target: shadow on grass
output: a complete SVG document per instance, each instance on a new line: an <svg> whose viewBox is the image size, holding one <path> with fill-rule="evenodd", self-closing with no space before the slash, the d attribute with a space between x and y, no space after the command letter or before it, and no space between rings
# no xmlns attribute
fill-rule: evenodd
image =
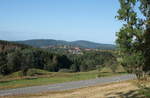
<svg viewBox="0 0 150 98"><path fill-rule="evenodd" d="M140 94L145 95L145 98L150 98L150 88L146 87L147 88L140 89L139 92Z"/></svg>
<svg viewBox="0 0 150 98"><path fill-rule="evenodd" d="M120 98L150 98L150 97L145 97L143 94L139 93L139 90L132 90L130 91L125 93L123 92L113 93L109 93L104 96L107 96L107 98L116 98L117 95L117 98L119 97Z"/></svg>

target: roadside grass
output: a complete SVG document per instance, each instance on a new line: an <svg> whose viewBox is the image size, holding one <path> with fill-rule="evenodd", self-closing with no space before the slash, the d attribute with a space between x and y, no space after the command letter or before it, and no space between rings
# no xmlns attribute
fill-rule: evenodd
<svg viewBox="0 0 150 98"><path fill-rule="evenodd" d="M146 78L140 81L137 81L136 85L137 84L138 85L140 89L138 90L139 94L144 95L145 98L150 98L150 77L148 75Z"/></svg>
<svg viewBox="0 0 150 98"><path fill-rule="evenodd" d="M85 80L97 78L97 75L101 74L100 75L100 77L104 77L118 75L124 74L126 73L98 73L100 72L96 70L87 72L82 72L72 73L56 72L49 72L41 70L38 70L39 74L41 71L42 73L43 74L30 76L24 77L19 77L19 73L21 72L16 72L8 76L6 76L1 79L0 80L0 89L9 89L23 87L32 86L41 85L45 85L59 83L67 82L72 81Z"/></svg>
<svg viewBox="0 0 150 98"><path fill-rule="evenodd" d="M5 96L5 98L147 98L138 93L139 88L135 85L134 84L135 80L129 80L127 81L119 82L106 84L100 85L98 85L87 87L77 89L61 91L49 92L44 92L33 94L13 95L15 96Z"/></svg>
<svg viewBox="0 0 150 98"><path fill-rule="evenodd" d="M60 91L56 91L50 92L52 91L46 92L44 92L32 94L24 94L18 95L6 96L3 98L150 98L149 95L150 95L149 93L150 89L143 89L146 91L141 90L137 85L137 80L129 80L125 81L119 82L105 84L101 85L98 85L86 87L70 90ZM150 82L146 81L147 86L150 87L149 83Z"/></svg>

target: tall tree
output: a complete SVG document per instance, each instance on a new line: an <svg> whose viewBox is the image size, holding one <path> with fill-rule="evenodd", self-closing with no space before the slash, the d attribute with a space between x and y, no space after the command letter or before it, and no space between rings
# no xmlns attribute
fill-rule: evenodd
<svg viewBox="0 0 150 98"><path fill-rule="evenodd" d="M116 39L117 46L119 50L120 60L121 64L125 66L130 72L134 72L139 76L144 72L148 72L150 69L150 29L150 0L119 0L120 4L120 8L118 11L118 15L115 17L119 18L117 19L123 21L123 25L119 32L117 32L117 41Z"/></svg>

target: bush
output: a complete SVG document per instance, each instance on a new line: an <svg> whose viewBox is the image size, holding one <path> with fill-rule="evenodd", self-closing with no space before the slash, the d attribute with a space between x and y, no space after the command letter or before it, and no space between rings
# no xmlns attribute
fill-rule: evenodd
<svg viewBox="0 0 150 98"><path fill-rule="evenodd" d="M88 66L84 64L85 65L80 65L80 71L83 72L87 71L88 70Z"/></svg>
<svg viewBox="0 0 150 98"><path fill-rule="evenodd" d="M73 72L69 69L60 69L59 72Z"/></svg>
<svg viewBox="0 0 150 98"><path fill-rule="evenodd" d="M38 69L32 68L33 69L29 69L27 73L28 76L32 76L41 75L45 75L49 74L49 72L45 70Z"/></svg>
<svg viewBox="0 0 150 98"><path fill-rule="evenodd" d="M40 73L36 72L38 71L34 69L30 69L29 71L28 69L27 76L34 76Z"/></svg>
<svg viewBox="0 0 150 98"><path fill-rule="evenodd" d="M107 66L103 68L102 68L100 72L105 73L112 73L113 72L111 68Z"/></svg>

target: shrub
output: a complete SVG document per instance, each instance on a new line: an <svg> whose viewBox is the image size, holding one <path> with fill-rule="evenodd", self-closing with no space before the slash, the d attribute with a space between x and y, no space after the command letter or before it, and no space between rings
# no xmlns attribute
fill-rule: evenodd
<svg viewBox="0 0 150 98"><path fill-rule="evenodd" d="M69 69L60 69L59 72L73 72Z"/></svg>

